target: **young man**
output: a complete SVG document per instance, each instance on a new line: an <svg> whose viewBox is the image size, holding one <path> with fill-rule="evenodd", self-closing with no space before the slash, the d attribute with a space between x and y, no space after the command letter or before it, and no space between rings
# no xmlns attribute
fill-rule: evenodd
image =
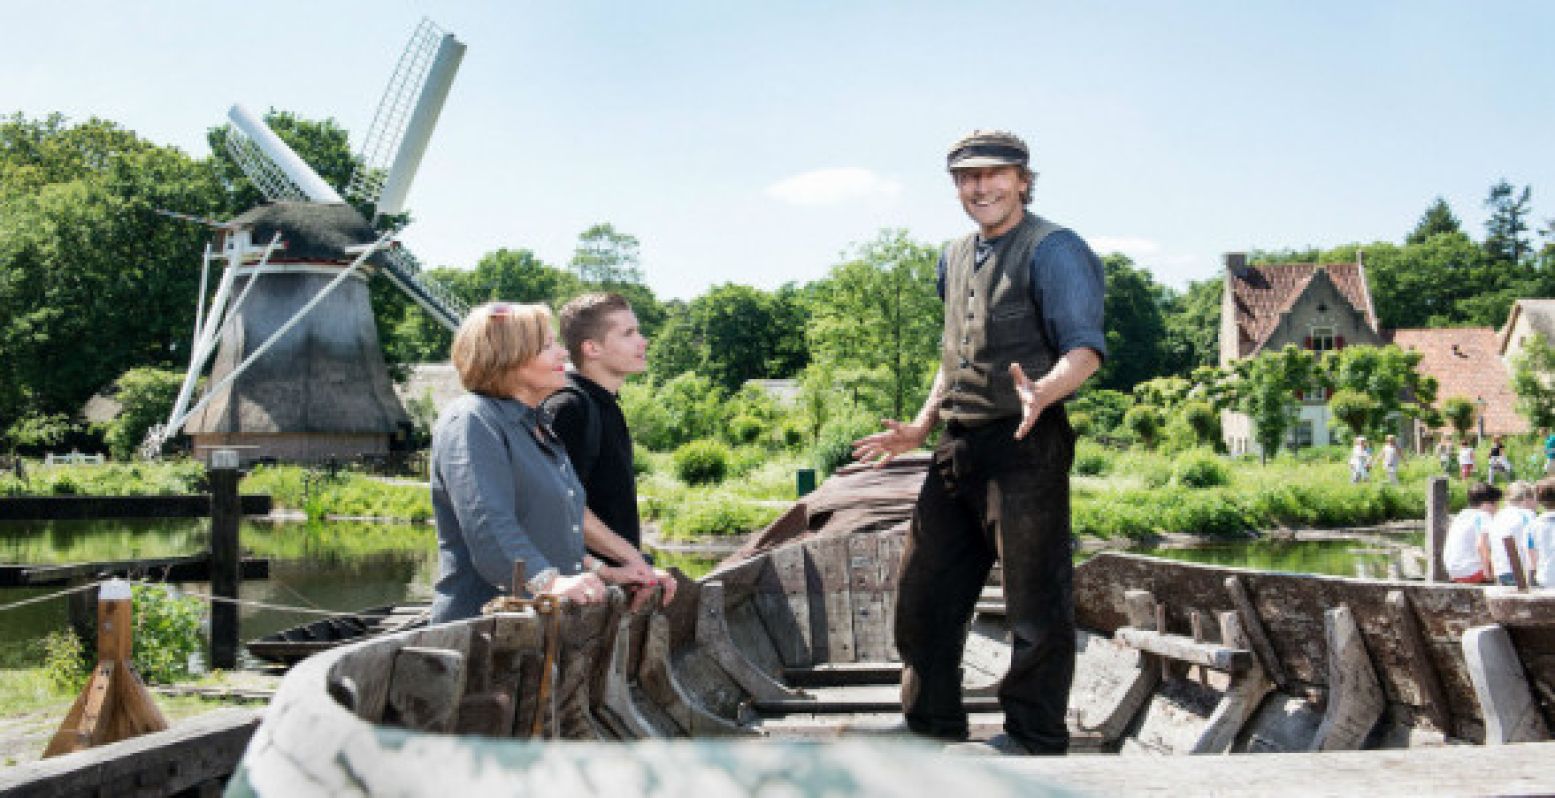
<svg viewBox="0 0 1555 798"><path fill-rule="evenodd" d="M902 697L907 729L917 735L964 740L969 724L961 696L961 663L967 626L994 559L1000 559L1013 642L1011 664L999 690L1006 731L972 753L1063 754L1069 743L1065 715L1075 662L1069 474L1076 440L1063 404L1099 366L1106 350L1103 326L1104 277L1101 262L1078 235L1027 212L1034 180L1026 144L1011 133L976 131L952 145L946 162L962 205L978 231L946 247L939 262L939 288L945 307L940 368L926 403L913 422L885 421L887 430L855 441L856 458L881 463L920 446L941 419L948 421L917 501L900 575L894 637L904 663Z"/></svg>
<svg viewBox="0 0 1555 798"><path fill-rule="evenodd" d="M1535 519L1537 508L1534 485L1520 479L1509 486L1506 493L1506 505L1493 515L1487 542L1496 580L1502 585L1512 586L1516 584L1512 563L1507 553L1505 540L1513 541L1525 574L1531 576L1529 557L1526 550L1528 526Z"/></svg>
<svg viewBox="0 0 1555 798"><path fill-rule="evenodd" d="M1444 540L1442 558L1449 578L1452 582L1475 584L1490 582L1494 573L1488 542L1488 536L1492 518L1502 494L1499 488L1484 482L1476 482L1468 488L1468 506L1454 517Z"/></svg>
<svg viewBox="0 0 1555 798"><path fill-rule="evenodd" d="M646 342L627 299L616 293L590 293L571 300L560 311L560 332L575 370L567 374L567 386L546 399L543 406L553 419L553 428L562 440L587 496L584 527L585 545L595 556L611 564L599 567L607 582L665 586L665 602L672 599L676 582L665 572L652 569L640 551L640 529L633 466L633 443L616 395L628 377L646 370Z"/></svg>
<svg viewBox="0 0 1555 798"><path fill-rule="evenodd" d="M1538 586L1550 588L1555 577L1555 477L1547 477L1538 482L1535 490L1537 500L1544 510L1531 525L1529 535L1530 558L1537 575L1536 579Z"/></svg>

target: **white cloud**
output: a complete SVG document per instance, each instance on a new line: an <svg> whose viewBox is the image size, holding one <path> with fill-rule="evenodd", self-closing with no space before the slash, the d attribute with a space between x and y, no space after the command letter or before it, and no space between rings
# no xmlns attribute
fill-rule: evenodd
<svg viewBox="0 0 1555 798"><path fill-rule="evenodd" d="M1094 251L1102 254L1115 253L1121 253L1127 255L1136 260L1143 256L1157 255L1162 250L1159 242L1146 238L1122 236L1097 236L1089 239L1089 243Z"/></svg>
<svg viewBox="0 0 1555 798"><path fill-rule="evenodd" d="M869 199L894 199L901 194L902 184L860 167L841 167L805 172L776 182L765 189L767 196L793 205L808 206L833 205Z"/></svg>

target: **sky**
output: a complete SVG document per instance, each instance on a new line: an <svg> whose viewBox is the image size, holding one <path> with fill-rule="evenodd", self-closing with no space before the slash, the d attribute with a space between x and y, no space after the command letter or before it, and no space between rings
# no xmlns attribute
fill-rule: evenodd
<svg viewBox="0 0 1555 798"><path fill-rule="evenodd" d="M1222 252L1402 239L1436 195L1444 197L1474 236L1481 236L1486 190L1500 178L1532 187L1536 227L1555 216L1555 47L1555 3L1537 2L836 2L402 2L105 2L7 3L0 59L0 113L108 118L152 141L206 156L205 134L234 102L338 120L359 146L400 52L424 15L469 46L407 204L416 220L402 238L424 263L468 268L495 248L528 248L553 265L566 265L581 231L601 221L639 238L646 281L662 297L689 298L725 281L767 288L817 279L884 228L901 228L933 246L972 230L943 168L948 144L973 128L1013 129L1030 143L1038 178L1032 210L1077 231L1099 252L1124 252L1172 287L1219 276Z"/></svg>

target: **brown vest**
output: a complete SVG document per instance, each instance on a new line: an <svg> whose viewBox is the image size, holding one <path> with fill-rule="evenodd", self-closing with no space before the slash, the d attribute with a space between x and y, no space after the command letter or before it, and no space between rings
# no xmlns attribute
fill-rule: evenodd
<svg viewBox="0 0 1555 798"><path fill-rule="evenodd" d="M1026 375L1034 381L1049 372L1059 357L1055 347L1048 339L1040 308L1032 296L1030 260L1038 244L1060 227L1028 212L1020 223L1001 238L984 264L976 269L976 233L949 244L945 252L944 321L941 370L945 391L940 411L942 418L971 426L1021 414L1021 405L1008 370L1012 362L1020 363Z"/></svg>

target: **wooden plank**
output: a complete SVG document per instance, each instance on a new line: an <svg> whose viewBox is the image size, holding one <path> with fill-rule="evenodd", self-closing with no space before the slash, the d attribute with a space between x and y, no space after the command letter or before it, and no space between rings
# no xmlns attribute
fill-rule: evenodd
<svg viewBox="0 0 1555 798"><path fill-rule="evenodd" d="M1425 551L1427 558L1427 582L1449 582L1442 555L1451 518L1449 505L1448 482L1445 476L1433 476L1428 479L1426 491L1426 530Z"/></svg>
<svg viewBox="0 0 1555 798"><path fill-rule="evenodd" d="M453 728L457 718L457 709L464 692L465 656L454 650L406 646L397 651L393 663L385 721L419 731L447 732Z"/></svg>
<svg viewBox="0 0 1555 798"><path fill-rule="evenodd" d="M783 681L792 686L799 688L878 684L899 684L903 666L897 662L878 663L872 662L824 663L810 667L783 669Z"/></svg>
<svg viewBox="0 0 1555 798"><path fill-rule="evenodd" d="M882 627L887 635L886 660L896 662L900 662L900 654L895 644L895 621L901 563L906 541L906 532L889 532L879 534L881 594L885 615L885 619Z"/></svg>
<svg viewBox="0 0 1555 798"><path fill-rule="evenodd" d="M818 616L812 615L812 627L816 661L846 662L857 660L853 628L853 616L848 569L848 554L845 540L834 538L819 538L806 542L810 564L814 566L816 579L812 584L810 603L812 614L819 607L822 611Z"/></svg>
<svg viewBox="0 0 1555 798"><path fill-rule="evenodd" d="M1253 665L1254 661L1252 652L1211 643L1195 643L1190 637L1125 627L1117 630L1115 638L1142 651L1168 659L1230 673L1245 671Z"/></svg>
<svg viewBox="0 0 1555 798"><path fill-rule="evenodd" d="M632 696L628 678L632 644L631 627L634 619L629 615L623 615L617 623L617 629L609 655L609 665L601 689L601 697L597 715L623 740L668 736L640 712Z"/></svg>
<svg viewBox="0 0 1555 798"><path fill-rule="evenodd" d="M1070 709L1076 729L1096 735L1105 743L1116 742L1145 705L1160 682L1160 669L1151 656L1104 637L1081 632L1079 651L1074 682L1070 697Z"/></svg>
<svg viewBox="0 0 1555 798"><path fill-rule="evenodd" d="M1447 735L1452 733L1450 709L1437 667L1418 623L1413 606L1404 592L1395 589L1387 594L1386 601L1391 613L1392 624L1408 654L1407 661L1414 682L1419 694L1419 700L1435 727Z"/></svg>
<svg viewBox="0 0 1555 798"><path fill-rule="evenodd" d="M855 534L846 538L855 657L858 661L884 661L891 643L890 632L886 627L884 603L881 588L878 536L873 534Z"/></svg>
<svg viewBox="0 0 1555 798"><path fill-rule="evenodd" d="M804 697L753 700L753 707L761 714L778 714L803 713L820 715L894 711L901 712L900 688L887 685L872 685L813 689ZM1000 710L997 698L989 696L966 696L962 701L967 712L989 712Z"/></svg>
<svg viewBox="0 0 1555 798"><path fill-rule="evenodd" d="M1229 752L1242 728L1260 707L1263 700L1274 687L1259 666L1235 675L1190 753L1200 754ZM1218 616L1222 642L1226 645L1246 649L1252 644L1241 626L1238 613L1226 610Z"/></svg>
<svg viewBox="0 0 1555 798"><path fill-rule="evenodd" d="M209 516L211 499L207 493L175 496L49 496L45 497L31 496L7 497L0 505L0 521L91 520L125 518L200 518ZM272 511L272 498L267 495L244 495L239 498L243 515L265 515Z"/></svg>
<svg viewBox="0 0 1555 798"><path fill-rule="evenodd" d="M813 662L811 623L805 564L805 547L801 544L790 544L775 549L766 557L766 566L759 577L754 604L785 667L807 666Z"/></svg>
<svg viewBox="0 0 1555 798"><path fill-rule="evenodd" d="M1227 576L1224 583L1225 588L1232 600L1239 615L1240 624L1258 657L1260 666L1269 677L1283 690L1287 689L1289 681L1269 639L1267 632L1242 580L1239 576Z"/></svg>
<svg viewBox="0 0 1555 798"><path fill-rule="evenodd" d="M718 580L710 580L702 583L695 640L729 677L752 697L759 699L777 699L795 697L797 693L778 682L768 673L755 665L735 644L730 632L724 604L723 584Z"/></svg>
<svg viewBox="0 0 1555 798"><path fill-rule="evenodd" d="M1329 672L1327 704L1322 722L1310 747L1312 751L1356 750L1361 747L1383 713L1386 700L1359 629L1348 607L1342 606L1329 610L1325 615L1329 655Z"/></svg>
<svg viewBox="0 0 1555 798"><path fill-rule="evenodd" d="M1462 639L1463 650L1485 720L1485 741L1487 745L1550 740L1549 729L1532 695L1521 663L1507 630L1500 625L1492 624L1473 628L1465 632Z"/></svg>
<svg viewBox="0 0 1555 798"><path fill-rule="evenodd" d="M751 733L732 721L709 711L681 685L678 671L671 660L670 643L671 637L669 620L665 615L655 614L649 620L647 638L637 676L638 683L645 697L678 725L687 735L695 736L745 735Z"/></svg>
<svg viewBox="0 0 1555 798"><path fill-rule="evenodd" d="M1514 584L1519 591L1527 591L1529 587L1529 580L1524 568L1522 556L1518 542L1515 537L1507 537L1502 539L1504 551L1508 558L1514 579Z"/></svg>
<svg viewBox="0 0 1555 798"><path fill-rule="evenodd" d="M260 712L250 709L222 709L185 719L167 730L134 737L124 741L30 763L0 768L0 795L17 796L109 795L121 791L115 785L155 785L156 794L176 794L211 780L225 778L235 770L259 722Z"/></svg>

